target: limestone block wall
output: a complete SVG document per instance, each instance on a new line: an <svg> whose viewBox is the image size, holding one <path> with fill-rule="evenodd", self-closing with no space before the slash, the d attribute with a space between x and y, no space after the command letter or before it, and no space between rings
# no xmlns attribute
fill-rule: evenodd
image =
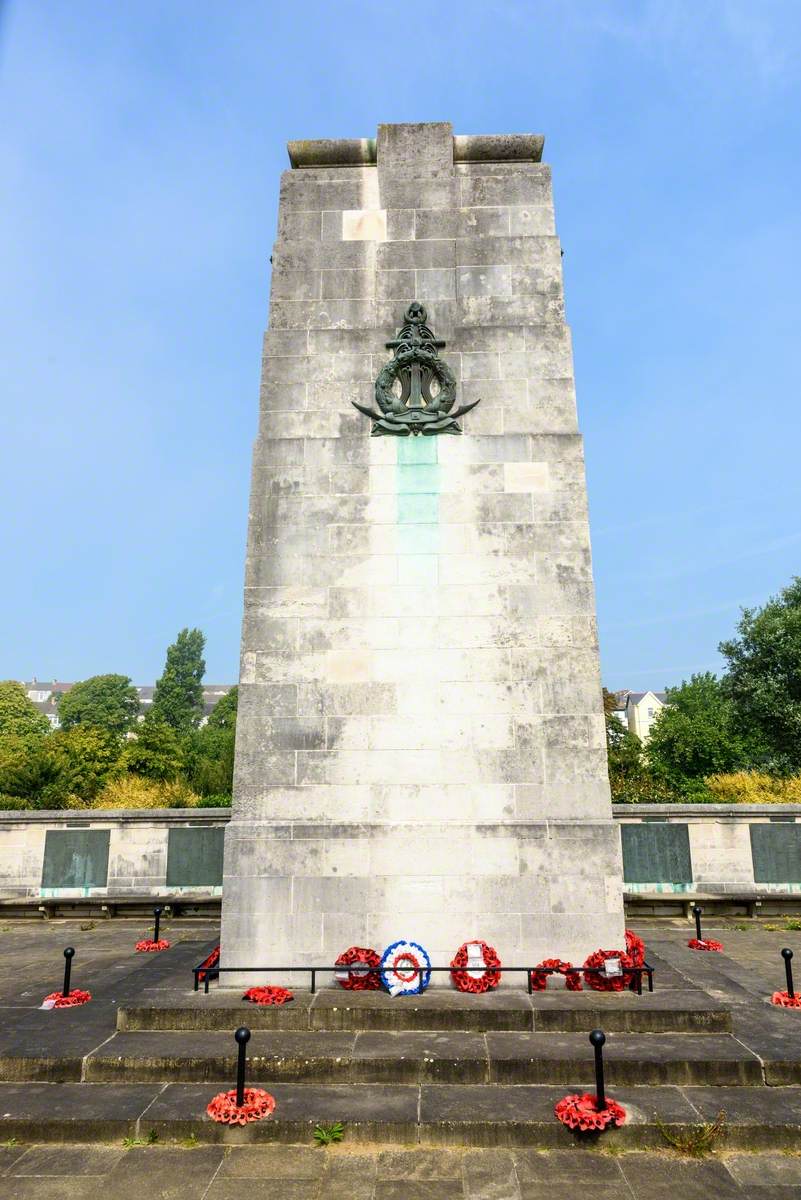
<svg viewBox="0 0 801 1200"><path fill-rule="evenodd" d="M203 854L184 853L168 870L170 831L178 830L201 843L209 832L221 832L230 819L230 809L205 810L116 811L79 813L54 811L0 812L0 900L24 897L130 896L155 898L188 889L194 894L220 895L220 880L207 860L203 865L206 879L171 883L168 878L181 879L181 868L200 860ZM663 805L614 806L615 825L645 829L646 837L632 852L623 844L624 890L631 896L647 893L760 897L801 895L801 806ZM87 831L106 832L108 837L107 873L95 887L73 887L75 866L63 853L58 858L59 869L47 870L45 848L48 833L71 834ZM665 839L652 836L668 826L675 842L686 845L688 869L679 880L665 851ZM756 827L757 854L752 844Z"/></svg>
<svg viewBox="0 0 801 1200"><path fill-rule="evenodd" d="M601 944L620 945L623 927L620 850L609 801L584 473L549 167L542 163L540 137L455 139L449 124L380 127L377 142L291 144L296 167L283 175L251 492L233 818L227 831L222 938L225 963L320 962L354 943L382 947L400 936L415 937L441 962L470 936L492 941L507 963L555 954L578 960ZM459 404L481 399L458 437L370 437L370 421L350 403L373 404L373 385L410 301L421 301L459 386Z"/></svg>
<svg viewBox="0 0 801 1200"><path fill-rule="evenodd" d="M230 817L229 809L199 811L176 810L64 811L0 811L0 900L24 897L141 896L175 894L184 891L211 896L221 894L221 870L216 873L208 851L209 830L222 832ZM174 830L196 832L198 845L194 852L191 837L189 846L175 841Z"/></svg>

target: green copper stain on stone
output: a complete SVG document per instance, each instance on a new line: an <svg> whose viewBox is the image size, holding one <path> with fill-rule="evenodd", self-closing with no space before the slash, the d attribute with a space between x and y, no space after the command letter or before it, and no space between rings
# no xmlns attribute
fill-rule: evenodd
<svg viewBox="0 0 801 1200"><path fill-rule="evenodd" d="M397 442L397 463L402 464L414 465L425 464L432 464L438 461L436 440L410 438Z"/></svg>
<svg viewBox="0 0 801 1200"><path fill-rule="evenodd" d="M437 524L439 515L439 498L437 494L432 492L415 492L408 494L403 494L399 492L397 496L397 520L399 524Z"/></svg>
<svg viewBox="0 0 801 1200"><path fill-rule="evenodd" d="M426 585L437 583L437 555L439 548L439 505L440 473L436 438L410 438L397 440L396 495L396 544L399 557L399 584Z"/></svg>

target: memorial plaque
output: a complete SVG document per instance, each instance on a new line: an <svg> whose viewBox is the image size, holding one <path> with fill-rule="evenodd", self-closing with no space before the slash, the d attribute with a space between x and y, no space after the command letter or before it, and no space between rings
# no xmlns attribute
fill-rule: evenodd
<svg viewBox="0 0 801 1200"><path fill-rule="evenodd" d="M754 877L755 883L801 883L801 825L787 822L755 823L750 825L750 831Z"/></svg>
<svg viewBox="0 0 801 1200"><path fill-rule="evenodd" d="M41 888L72 889L98 888L107 886L110 830L50 830L46 831Z"/></svg>
<svg viewBox="0 0 801 1200"><path fill-rule="evenodd" d="M168 848L166 881L167 887L216 886L222 885L223 847L224 828L190 828L171 828L168 832Z"/></svg>
<svg viewBox="0 0 801 1200"><path fill-rule="evenodd" d="M693 882L689 842L688 828L685 824L644 822L635 824L623 823L621 827L624 876L625 883L667 883L688 884Z"/></svg>

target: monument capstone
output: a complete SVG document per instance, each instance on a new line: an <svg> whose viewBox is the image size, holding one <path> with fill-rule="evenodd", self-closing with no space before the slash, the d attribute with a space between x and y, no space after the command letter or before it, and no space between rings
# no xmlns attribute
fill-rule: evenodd
<svg viewBox="0 0 801 1200"><path fill-rule="evenodd" d="M351 944L382 948L402 937L425 945L435 965L447 965L462 942L475 937L495 946L504 964L526 966L554 956L580 964L594 948L623 946L622 868L609 795L583 460L549 169L541 160L543 138L529 135L460 137L445 123L380 125L377 139L292 142L282 182L251 489L233 811L226 835L221 960L226 967L329 965ZM288 980L242 975L222 982Z"/></svg>

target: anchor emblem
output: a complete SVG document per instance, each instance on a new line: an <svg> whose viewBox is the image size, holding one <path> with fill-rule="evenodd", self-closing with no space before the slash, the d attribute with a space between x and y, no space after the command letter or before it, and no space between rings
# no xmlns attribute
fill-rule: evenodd
<svg viewBox="0 0 801 1200"><path fill-rule="evenodd" d="M352 402L357 409L373 420L371 436L392 435L398 436L431 435L442 433L457 434L463 432L457 419L475 407L478 400L453 411L456 395L456 379L448 366L439 356L438 351L447 344L435 338L427 323L427 312L422 304L415 300L407 309L402 326L395 339L386 343L386 348L394 350L394 356L381 369L375 383L375 399L378 411Z"/></svg>

